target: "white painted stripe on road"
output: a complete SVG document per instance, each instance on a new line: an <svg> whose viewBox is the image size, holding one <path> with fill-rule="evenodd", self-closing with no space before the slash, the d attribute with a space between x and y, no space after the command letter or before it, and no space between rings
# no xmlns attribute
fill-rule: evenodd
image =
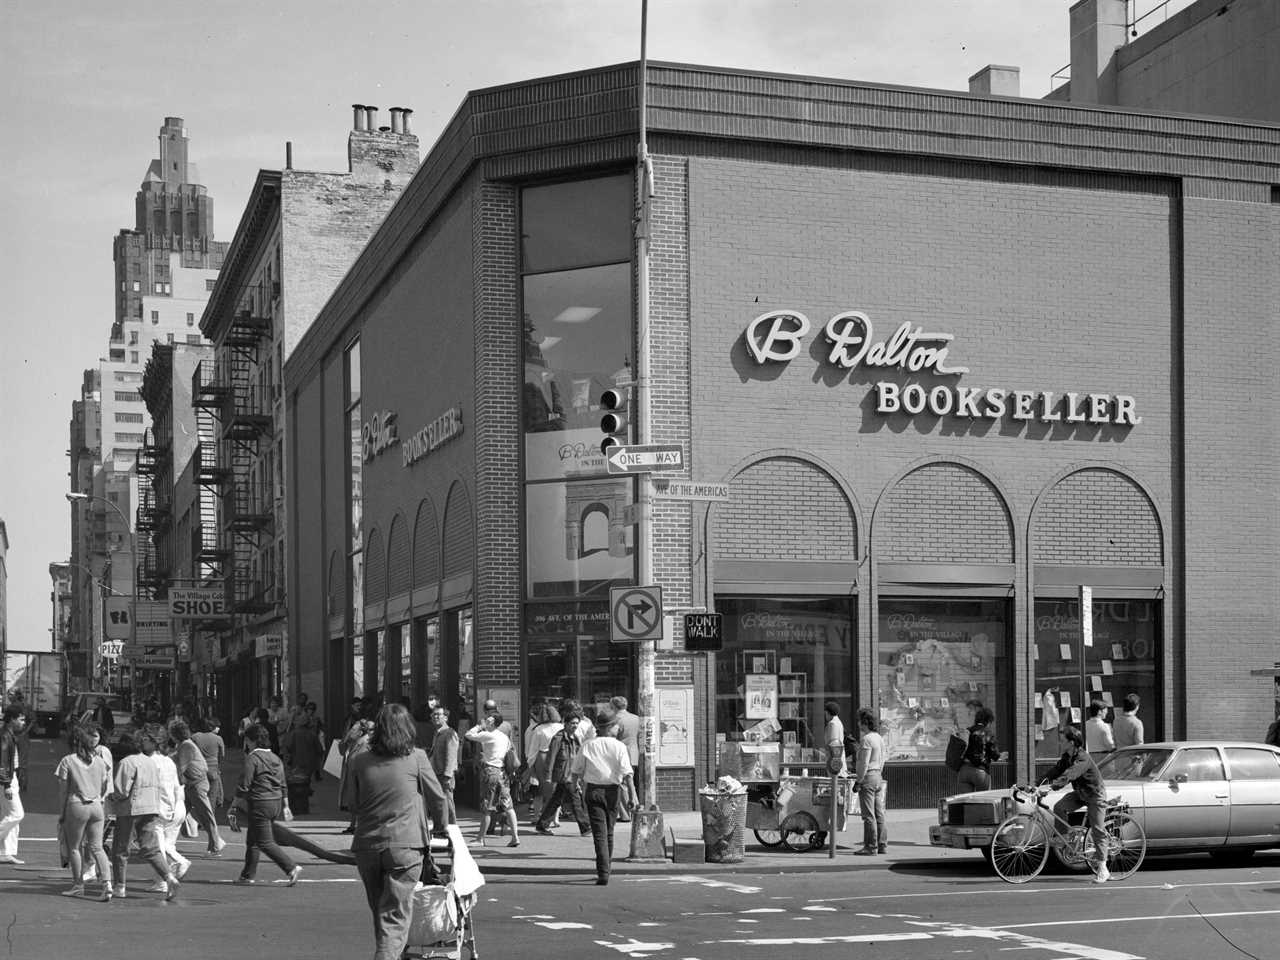
<svg viewBox="0 0 1280 960"><path fill-rule="evenodd" d="M930 940L935 938L932 933L894 933L859 935L837 935L818 937L788 937L741 939L728 939L703 942L708 945L735 944L754 946L787 946L830 945L875 942L908 941Z"/></svg>
<svg viewBox="0 0 1280 960"><path fill-rule="evenodd" d="M746 914L775 913L784 913L785 911L781 908L769 908L761 907L740 911L741 913Z"/></svg>
<svg viewBox="0 0 1280 960"><path fill-rule="evenodd" d="M623 878L628 882L636 883L641 882L654 882L687 883L728 890L739 893L761 893L761 888L703 877L690 875L675 876L631 877Z"/></svg>
<svg viewBox="0 0 1280 960"><path fill-rule="evenodd" d="M962 890L919 893L889 893L827 898L811 898L811 903L838 903L885 899L960 897L970 898L977 894L999 892L1002 896L1027 895L1058 895L1069 889L1102 893L1117 889L1114 884L1098 885L1090 883L1073 882L1033 887L1025 886L1012 887L1006 883L996 887L976 889L969 887ZM1263 885L1272 886L1276 884L1274 880L1228 881L1175 884L1137 884L1123 883L1122 890L1167 890L1230 887L1243 887Z"/></svg>
<svg viewBox="0 0 1280 960"><path fill-rule="evenodd" d="M535 925L552 930L581 929L592 929L592 925L578 922L556 921L535 921Z"/></svg>
<svg viewBox="0 0 1280 960"><path fill-rule="evenodd" d="M1004 925L988 929L1024 929L1057 926L1091 925L1134 922L1164 921L1178 919L1196 919L1250 916L1263 916L1280 914L1280 909L1271 910L1237 911L1208 913L1164 914L1144 916L1104 918L1085 918L1072 920L1046 921L1031 923Z"/></svg>
<svg viewBox="0 0 1280 960"><path fill-rule="evenodd" d="M646 943L632 939L626 942L594 941L599 945L613 949L630 956L644 957L651 953L673 949L676 945L672 943Z"/></svg>

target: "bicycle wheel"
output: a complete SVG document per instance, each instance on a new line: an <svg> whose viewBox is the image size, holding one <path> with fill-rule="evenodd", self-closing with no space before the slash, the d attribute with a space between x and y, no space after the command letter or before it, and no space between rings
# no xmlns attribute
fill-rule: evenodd
<svg viewBox="0 0 1280 960"><path fill-rule="evenodd" d="M812 849L812 834L818 830L817 819L807 812L801 811L787 817L781 826L782 840L783 845L795 852L801 852Z"/></svg>
<svg viewBox="0 0 1280 960"><path fill-rule="evenodd" d="M1147 846L1147 840L1141 824L1128 813L1116 812L1107 815L1104 822L1104 828L1107 834L1107 842L1106 863L1112 880L1126 879L1139 869L1144 859Z"/></svg>
<svg viewBox="0 0 1280 960"><path fill-rule="evenodd" d="M1038 875L1043 869L1048 857L1050 842L1049 831L1039 819L1023 814L1015 814L1003 822L997 829L991 845L991 865L1001 878L1010 883L1024 883Z"/></svg>
<svg viewBox="0 0 1280 960"><path fill-rule="evenodd" d="M757 829L753 831L758 842L763 846L767 848L777 848L783 841L782 833L776 829L767 829L763 830Z"/></svg>

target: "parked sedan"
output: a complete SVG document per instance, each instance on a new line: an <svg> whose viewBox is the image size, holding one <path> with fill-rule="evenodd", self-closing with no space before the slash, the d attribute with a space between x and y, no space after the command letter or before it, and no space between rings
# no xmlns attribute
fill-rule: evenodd
<svg viewBox="0 0 1280 960"><path fill-rule="evenodd" d="M1249 857L1255 850L1280 846L1280 749L1259 743L1240 741L1176 741L1125 747L1098 759L1109 797L1123 797L1146 831L1149 853L1206 852L1225 859ZM988 857L994 830L1008 816L1030 805L1017 806L1008 790L991 790L953 796L939 802L939 825L929 827L932 845L980 850ZM1051 806L1068 788L1048 794L1044 801Z"/></svg>

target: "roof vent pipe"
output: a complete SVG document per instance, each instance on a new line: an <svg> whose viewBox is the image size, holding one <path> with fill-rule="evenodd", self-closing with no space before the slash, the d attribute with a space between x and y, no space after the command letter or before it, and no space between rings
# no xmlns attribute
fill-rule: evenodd
<svg viewBox="0 0 1280 960"><path fill-rule="evenodd" d="M285 163L286 170L293 170L292 145L291 141L286 141L285 147L286 157L286 165Z"/></svg>
<svg viewBox="0 0 1280 960"><path fill-rule="evenodd" d="M359 131L364 129L364 116L365 106L361 104L352 104L353 114L353 129Z"/></svg>
<svg viewBox="0 0 1280 960"><path fill-rule="evenodd" d="M372 132L377 130L377 115L378 107L374 105L367 105L364 107L366 114L366 124L364 128L368 131Z"/></svg>
<svg viewBox="0 0 1280 960"><path fill-rule="evenodd" d="M389 109L390 117L390 132L400 134L400 107L393 107Z"/></svg>
<svg viewBox="0 0 1280 960"><path fill-rule="evenodd" d="M413 110L409 108L401 108L401 132L407 135L411 134L410 118Z"/></svg>

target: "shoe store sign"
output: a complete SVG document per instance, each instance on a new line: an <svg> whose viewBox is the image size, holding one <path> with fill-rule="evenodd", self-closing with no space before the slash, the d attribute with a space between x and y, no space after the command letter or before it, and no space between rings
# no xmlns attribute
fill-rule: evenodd
<svg viewBox="0 0 1280 960"><path fill-rule="evenodd" d="M1118 394L961 386L953 382L928 384L882 381L875 384L876 413L965 417L977 419L1078 423L1134 426L1140 423L1133 395ZM902 322L886 339L876 341L871 318L860 310L837 313L822 327L828 350L825 360L830 365L850 371L858 366L945 378L960 377L970 370L951 361L950 354L955 336L944 332L927 332L909 322ZM757 316L744 333L748 352L758 365L789 362L798 356L813 325L804 314L793 310L775 310Z"/></svg>

